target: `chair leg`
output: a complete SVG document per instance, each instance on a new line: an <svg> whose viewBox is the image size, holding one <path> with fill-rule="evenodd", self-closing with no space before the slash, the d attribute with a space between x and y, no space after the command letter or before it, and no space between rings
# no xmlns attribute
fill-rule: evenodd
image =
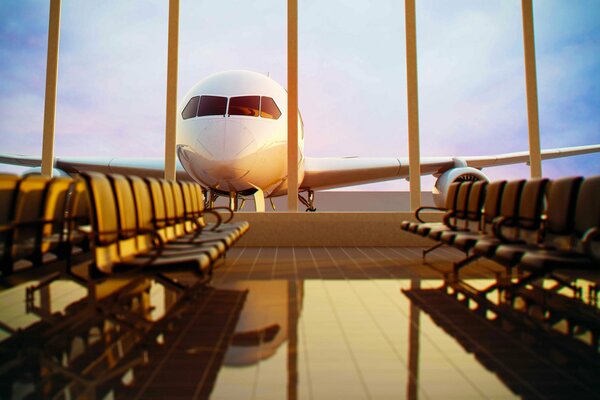
<svg viewBox="0 0 600 400"><path fill-rule="evenodd" d="M487 288L480 291L480 293L486 295L497 289L500 290L504 289L510 292L511 297L515 290L520 288L530 283L535 280L540 278L546 275L548 271L542 270L540 271L533 272L528 275L524 276L516 282L509 283L508 285L501 282L497 282L491 285Z"/></svg>
<svg viewBox="0 0 600 400"><path fill-rule="evenodd" d="M445 243L439 242L441 243L436 244L433 246L427 249L422 250L422 256L423 260L425 259L427 254L432 251L442 246Z"/></svg>
<svg viewBox="0 0 600 400"><path fill-rule="evenodd" d="M453 266L454 280L458 280L459 271L464 267L470 263L480 258L480 256L476 254L472 254L459 261L454 263Z"/></svg>

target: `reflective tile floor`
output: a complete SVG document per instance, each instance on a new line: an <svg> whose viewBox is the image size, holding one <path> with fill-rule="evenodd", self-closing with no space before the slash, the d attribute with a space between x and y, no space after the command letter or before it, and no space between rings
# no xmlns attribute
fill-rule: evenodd
<svg viewBox="0 0 600 400"><path fill-rule="evenodd" d="M207 285L190 274L164 275L122 275L86 286L63 279L39 290L27 291L36 281L0 291L0 399L75 398L119 399L394 399L398 398L419 399L600 398L600 362L597 339L600 324L594 287L598 283L594 275L568 283L569 276L544 281L522 290L508 302L501 293L476 294L503 274L503 269L486 260L465 268L460 281L443 280L461 254L441 248L424 263L417 248L233 248Z"/></svg>

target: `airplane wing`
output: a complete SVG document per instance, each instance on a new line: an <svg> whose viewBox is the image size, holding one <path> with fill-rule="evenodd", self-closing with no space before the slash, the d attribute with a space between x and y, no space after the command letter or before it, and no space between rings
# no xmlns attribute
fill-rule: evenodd
<svg viewBox="0 0 600 400"><path fill-rule="evenodd" d="M409 163L407 158L383 157L364 158L360 157L318 158L305 157L305 174L300 189L327 189L404 178L408 176ZM55 159L55 167L68 172L92 171L162 177L164 168L164 160L160 158L91 158L61 157ZM524 163L529 161L528 151L487 156L443 157L421 157L421 175L438 175L449 169L468 166L480 169L487 167ZM542 150L542 160L600 152L600 144L584 146ZM21 155L0 154L0 163L23 166L36 167L41 165L41 158ZM178 160L177 167L177 178L185 180L191 179Z"/></svg>
<svg viewBox="0 0 600 400"><path fill-rule="evenodd" d="M83 171L93 171L107 173L132 174L132 175L162 177L164 174L164 159L160 158L125 158L61 157L55 159L55 167L70 173L75 173ZM22 155L5 154L0 154L0 163L8 164L27 167L40 167L42 158ZM187 180L191 179L177 159L177 179Z"/></svg>
<svg viewBox="0 0 600 400"><path fill-rule="evenodd" d="M409 177L409 165L408 158L373 158L351 157L329 158L316 158L306 157L304 179L301 185L301 189L327 189L382 181ZM438 175L449 169L468 166L479 169L488 167L524 163L529 163L529 155L527 151L485 156L445 157L421 157L421 175ZM574 147L542 150L541 154L543 160L600 152L600 144Z"/></svg>

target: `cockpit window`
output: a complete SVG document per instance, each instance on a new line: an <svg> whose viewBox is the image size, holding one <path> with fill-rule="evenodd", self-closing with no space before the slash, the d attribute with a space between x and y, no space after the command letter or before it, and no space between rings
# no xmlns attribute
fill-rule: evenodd
<svg viewBox="0 0 600 400"><path fill-rule="evenodd" d="M260 96L241 96L239 97L234 97L230 98L229 107L229 115L236 115L251 116L258 117L259 113Z"/></svg>
<svg viewBox="0 0 600 400"><path fill-rule="evenodd" d="M220 115L224 116L226 114L227 102L227 98L218 96L203 95L201 97L197 115L199 117L203 116Z"/></svg>
<svg viewBox="0 0 600 400"><path fill-rule="evenodd" d="M261 111L260 115L262 118L277 119L281 116L281 112L273 99L269 97L261 97Z"/></svg>
<svg viewBox="0 0 600 400"><path fill-rule="evenodd" d="M182 112L182 117L185 121L185 119L193 118L196 116L199 100L199 96L196 96L191 98L186 106Z"/></svg>

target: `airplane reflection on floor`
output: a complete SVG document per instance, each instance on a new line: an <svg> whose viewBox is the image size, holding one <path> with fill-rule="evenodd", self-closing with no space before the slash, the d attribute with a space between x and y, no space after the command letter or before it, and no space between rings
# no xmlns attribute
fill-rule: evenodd
<svg viewBox="0 0 600 400"><path fill-rule="evenodd" d="M565 353L565 340L548 340L525 325L513 330L501 329L502 321L482 323L481 316L442 291L440 280L269 280L235 281L196 287L192 278L177 276L179 282L192 289L182 289L163 279L134 278L106 281L99 285L86 288L61 280L37 295L24 314L22 307L26 287L22 286L0 292L0 316L5 334L0 346L0 398L12 399L35 398L216 398L254 399L275 398L412 398L505 398L586 394L589 398L598 393L598 353L589 348Z"/></svg>

